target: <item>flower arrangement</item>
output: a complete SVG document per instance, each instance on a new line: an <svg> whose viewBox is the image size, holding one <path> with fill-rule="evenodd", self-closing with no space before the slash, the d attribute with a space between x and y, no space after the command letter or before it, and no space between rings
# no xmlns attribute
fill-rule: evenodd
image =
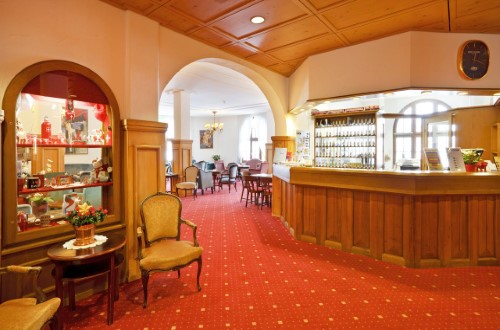
<svg viewBox="0 0 500 330"><path fill-rule="evenodd" d="M51 197L47 196L42 193L35 193L35 194L29 197L29 201L30 201L32 205L39 206L42 204L46 204L49 202L53 202L53 200Z"/></svg>
<svg viewBox="0 0 500 330"><path fill-rule="evenodd" d="M90 224L96 224L103 221L107 215L108 211L100 207L96 208L89 203L85 202L86 203L77 205L73 211L68 211L66 216L66 220L72 225L77 227Z"/></svg>
<svg viewBox="0 0 500 330"><path fill-rule="evenodd" d="M212 157L214 161L219 161L221 157L219 156L221 155L216 154L215 153Z"/></svg>
<svg viewBox="0 0 500 330"><path fill-rule="evenodd" d="M462 154L465 165L466 164L474 165L475 164L480 160L483 150L479 149L462 149Z"/></svg>

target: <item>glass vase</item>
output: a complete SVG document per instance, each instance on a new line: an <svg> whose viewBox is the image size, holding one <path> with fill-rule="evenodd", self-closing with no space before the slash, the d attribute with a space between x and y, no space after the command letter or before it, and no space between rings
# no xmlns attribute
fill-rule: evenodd
<svg viewBox="0 0 500 330"><path fill-rule="evenodd" d="M34 214L36 218L40 218L43 215L47 213L49 208L48 203L47 201L42 201L31 202L32 213Z"/></svg>

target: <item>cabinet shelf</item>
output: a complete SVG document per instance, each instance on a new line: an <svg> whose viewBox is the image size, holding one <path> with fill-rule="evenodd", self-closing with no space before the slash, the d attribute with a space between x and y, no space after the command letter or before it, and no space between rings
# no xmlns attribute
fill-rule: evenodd
<svg viewBox="0 0 500 330"><path fill-rule="evenodd" d="M49 144L41 143L37 143L36 146L41 148L46 147L51 147L72 148L110 148L113 146L110 144L55 144L51 143ZM31 148L35 146L33 143L21 143L16 145L18 146L16 147L24 147Z"/></svg>
<svg viewBox="0 0 500 330"><path fill-rule="evenodd" d="M34 189L24 189L18 192L18 195L23 195L35 193L39 192L42 193L61 190L78 189L86 188L91 187L110 186L113 185L113 182L98 182L100 183L84 184L73 184L61 186L50 187L46 187Z"/></svg>

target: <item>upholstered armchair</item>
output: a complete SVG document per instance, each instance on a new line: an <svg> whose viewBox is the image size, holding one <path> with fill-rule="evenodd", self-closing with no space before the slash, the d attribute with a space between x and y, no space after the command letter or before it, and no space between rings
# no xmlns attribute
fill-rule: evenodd
<svg viewBox="0 0 500 330"><path fill-rule="evenodd" d="M210 188L213 195L214 189L214 182L212 172L207 171L205 170L206 166L206 162L202 161L198 162L193 164L193 165L199 168L198 185L198 189L201 189L202 195L206 189Z"/></svg>
<svg viewBox="0 0 500 330"><path fill-rule="evenodd" d="M36 298L23 298L13 299L3 302L0 306L0 328L5 329L24 329L28 330L45 328L46 325L49 325L51 329L56 329L59 321L55 315L62 301L58 298L53 298L47 301L44 294L38 285L38 278L42 268L40 267L27 267L10 265L10 266L0 268L0 276L9 273L29 275L33 277L33 288Z"/></svg>
<svg viewBox="0 0 500 330"><path fill-rule="evenodd" d="M177 196L167 193L159 192L144 199L140 204L141 225L138 229L139 263L141 274L144 295L143 308L146 308L148 296L148 282L150 274L154 272L167 271L176 271L180 279L180 269L196 261L198 263L197 280L197 290L200 292L201 288L199 280L202 266L202 253L203 249L199 246L196 235L197 226L193 223L181 217L182 205L180 200ZM186 225L192 229L193 233L193 241L184 241L180 240L181 232L181 225Z"/></svg>

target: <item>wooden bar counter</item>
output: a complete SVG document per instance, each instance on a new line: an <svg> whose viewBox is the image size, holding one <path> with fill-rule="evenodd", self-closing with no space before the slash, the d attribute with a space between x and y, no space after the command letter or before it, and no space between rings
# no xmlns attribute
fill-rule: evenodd
<svg viewBox="0 0 500 330"><path fill-rule="evenodd" d="M300 240L374 258L408 267L435 267L500 265L500 173L482 173L362 170L301 167L289 167L281 165L273 165L273 215L279 216L294 237Z"/></svg>

